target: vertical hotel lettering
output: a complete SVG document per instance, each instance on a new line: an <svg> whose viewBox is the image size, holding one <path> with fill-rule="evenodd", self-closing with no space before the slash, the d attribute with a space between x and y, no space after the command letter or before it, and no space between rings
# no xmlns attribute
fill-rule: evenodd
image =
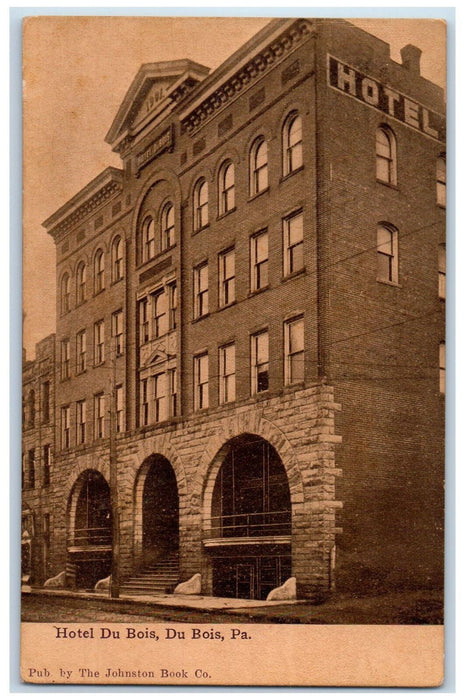
<svg viewBox="0 0 465 700"><path fill-rule="evenodd" d="M427 108L421 104L399 92L366 75L349 65L328 54L328 82L329 86L370 106L419 131L436 140L445 141L445 117Z"/></svg>

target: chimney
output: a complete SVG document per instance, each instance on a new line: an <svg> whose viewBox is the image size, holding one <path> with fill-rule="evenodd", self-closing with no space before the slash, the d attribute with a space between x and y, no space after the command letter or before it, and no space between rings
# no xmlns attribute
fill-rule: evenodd
<svg viewBox="0 0 465 700"><path fill-rule="evenodd" d="M403 67L416 75L420 75L420 60L422 52L419 48L411 44L408 44L401 49L400 54L401 52L402 63Z"/></svg>

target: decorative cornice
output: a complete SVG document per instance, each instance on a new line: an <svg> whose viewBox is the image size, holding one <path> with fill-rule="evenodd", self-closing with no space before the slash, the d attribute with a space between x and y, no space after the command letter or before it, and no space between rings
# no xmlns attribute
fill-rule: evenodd
<svg viewBox="0 0 465 700"><path fill-rule="evenodd" d="M101 176L91 183L48 219L43 224L50 235L57 240L89 215L93 213L122 191L123 187L121 172L109 167L102 175L106 175L106 182L92 192L90 188L92 184L96 185Z"/></svg>
<svg viewBox="0 0 465 700"><path fill-rule="evenodd" d="M189 113L181 122L182 131L192 133L197 129L218 110L223 107L256 79L267 71L304 40L311 33L311 25L309 21L299 20L280 36L260 52L236 73Z"/></svg>

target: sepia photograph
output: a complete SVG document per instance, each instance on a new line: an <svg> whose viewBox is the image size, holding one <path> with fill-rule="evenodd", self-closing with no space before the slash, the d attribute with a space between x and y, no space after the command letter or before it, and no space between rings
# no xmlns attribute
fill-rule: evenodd
<svg viewBox="0 0 465 700"><path fill-rule="evenodd" d="M446 22L439 19L388 19L111 16L48 16L23 19L23 323L21 557L21 680L28 683L235 685L439 685L443 678L446 226ZM311 644L320 648L313 662L306 657Z"/></svg>

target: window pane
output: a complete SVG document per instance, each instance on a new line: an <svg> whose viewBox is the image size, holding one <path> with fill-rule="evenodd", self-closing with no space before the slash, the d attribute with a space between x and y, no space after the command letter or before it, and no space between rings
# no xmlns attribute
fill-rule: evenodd
<svg viewBox="0 0 465 700"><path fill-rule="evenodd" d="M256 337L256 346L257 364L260 364L268 362L268 333L262 333Z"/></svg>
<svg viewBox="0 0 465 700"><path fill-rule="evenodd" d="M255 169L259 169L267 165L267 146L265 141L262 141L258 146L256 150L255 157Z"/></svg>
<svg viewBox="0 0 465 700"><path fill-rule="evenodd" d="M391 145L389 137L383 129L378 129L376 135L376 150L377 154L385 158L390 159L391 157Z"/></svg>
<svg viewBox="0 0 465 700"><path fill-rule="evenodd" d="M384 253L388 255L392 255L393 253L392 245L393 241L393 233L384 227L378 227L377 232L377 243L379 252Z"/></svg>
<svg viewBox="0 0 465 700"><path fill-rule="evenodd" d="M293 245L303 240L303 218L302 213L289 219L288 220L288 237L289 245Z"/></svg>
<svg viewBox="0 0 465 700"><path fill-rule="evenodd" d="M376 161L376 175L377 179L381 180L384 182L389 182L390 172L390 162L384 159L385 158L378 157Z"/></svg>
<svg viewBox="0 0 465 700"><path fill-rule="evenodd" d="M304 327L303 320L301 319L297 321L290 324L289 331L289 353L295 353L303 350L304 344Z"/></svg>
<svg viewBox="0 0 465 700"><path fill-rule="evenodd" d="M255 238L256 256L256 262L261 262L268 259L268 238L267 234L263 234Z"/></svg>
<svg viewBox="0 0 465 700"><path fill-rule="evenodd" d="M289 146L292 147L294 146L302 140L302 129L301 118L297 115L293 120L290 125L289 132Z"/></svg>

